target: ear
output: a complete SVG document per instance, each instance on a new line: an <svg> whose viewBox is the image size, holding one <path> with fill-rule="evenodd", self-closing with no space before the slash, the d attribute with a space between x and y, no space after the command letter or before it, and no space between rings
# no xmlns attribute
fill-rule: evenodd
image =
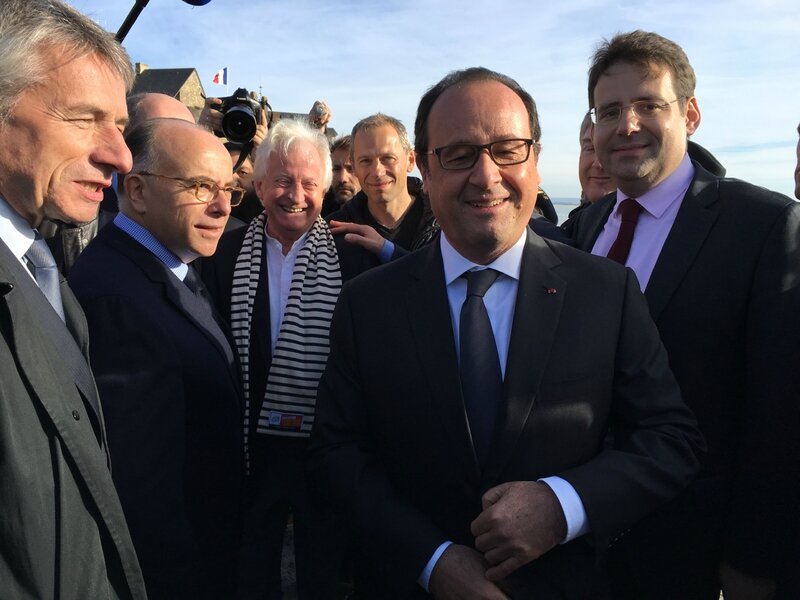
<svg viewBox="0 0 800 600"><path fill-rule="evenodd" d="M262 206L266 208L263 200L263 196L266 191L265 184L266 178L260 178L254 180L254 186L257 196L261 202Z"/></svg>
<svg viewBox="0 0 800 600"><path fill-rule="evenodd" d="M410 173L414 168L416 160L414 150L412 149L409 153L408 158L407 173Z"/></svg>
<svg viewBox="0 0 800 600"><path fill-rule="evenodd" d="M430 171L428 167L428 164L418 163L417 166L419 170L422 179L423 185L423 191L427 192L427 185L426 181L430 175ZM423 161L426 163L429 161ZM430 160L430 157L427 158Z"/></svg>
<svg viewBox="0 0 800 600"><path fill-rule="evenodd" d="M686 111L686 122L687 134L690 136L696 131L700 124L701 120L701 114L696 97L692 96L687 102Z"/></svg>
<svg viewBox="0 0 800 600"><path fill-rule="evenodd" d="M132 172L124 177L123 185L125 193L125 198L128 204L134 213L140 215L146 214L147 210L146 194L144 192L145 183L144 178Z"/></svg>

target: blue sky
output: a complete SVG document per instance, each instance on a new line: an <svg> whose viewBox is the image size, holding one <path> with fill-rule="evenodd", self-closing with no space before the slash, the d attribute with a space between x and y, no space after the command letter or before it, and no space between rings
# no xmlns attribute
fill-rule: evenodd
<svg viewBox="0 0 800 600"><path fill-rule="evenodd" d="M516 78L537 100L543 132L540 166L544 188L552 197L577 197L578 125L587 109L586 74L590 55L601 38L638 28L657 32L679 43L686 51L698 76L697 93L703 121L693 139L711 150L727 168L730 175L792 196L800 101L800 3L795 0L676 1L628 0L611 1L565 0L545 3L532 0L389 0L356 2L352 0L212 0L208 5L195 8L178 0L151 0L124 41L133 61L147 63L151 68L196 67L208 95L224 95L225 87L212 85L212 77L220 67L229 67L229 91L239 86L262 90L277 111L306 112L317 98L327 101L333 112L332 126L343 134L360 118L379 111L399 117L411 131L417 104L423 92L450 70L481 64ZM67 0L109 30L117 31L135 0Z"/></svg>

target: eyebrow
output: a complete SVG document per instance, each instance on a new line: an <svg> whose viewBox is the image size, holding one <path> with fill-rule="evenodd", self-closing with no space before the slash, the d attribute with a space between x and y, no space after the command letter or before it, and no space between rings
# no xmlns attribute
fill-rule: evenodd
<svg viewBox="0 0 800 600"><path fill-rule="evenodd" d="M627 103L630 104L637 102L646 101L651 101L666 102L666 99L658 95L647 95L643 96L639 96ZM616 105L622 105L625 103L622 101L615 101L604 104L597 105L596 109L597 108L604 108Z"/></svg>

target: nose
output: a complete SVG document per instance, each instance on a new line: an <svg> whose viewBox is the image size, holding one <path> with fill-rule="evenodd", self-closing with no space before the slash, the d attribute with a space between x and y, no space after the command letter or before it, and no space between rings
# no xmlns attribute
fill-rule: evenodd
<svg viewBox="0 0 800 600"><path fill-rule="evenodd" d="M380 160L376 160L371 167L371 170L376 177L382 177L386 174L386 170L384 165Z"/></svg>
<svg viewBox="0 0 800 600"><path fill-rule="evenodd" d="M287 187L287 194L290 200L294 202L298 202L302 198L305 196L305 191L303 187L302 181L297 180Z"/></svg>
<svg viewBox="0 0 800 600"><path fill-rule="evenodd" d="M471 170L469 179L470 183L484 190L490 189L502 180L500 173L500 169L492 158L487 147L480 150L476 163Z"/></svg>
<svg viewBox="0 0 800 600"><path fill-rule="evenodd" d="M104 128L99 132L91 158L97 165L108 165L111 169L123 174L129 172L132 167L132 156L125 142L122 134L115 126L111 126Z"/></svg>
<svg viewBox="0 0 800 600"><path fill-rule="evenodd" d="M222 216L229 216L231 212L231 204L229 195L224 190L220 189L212 202L208 202L207 209L211 214Z"/></svg>
<svg viewBox="0 0 800 600"><path fill-rule="evenodd" d="M631 133L639 130L639 118L634 109L634 105L631 105L622 107L617 126L617 133L621 135L630 135Z"/></svg>

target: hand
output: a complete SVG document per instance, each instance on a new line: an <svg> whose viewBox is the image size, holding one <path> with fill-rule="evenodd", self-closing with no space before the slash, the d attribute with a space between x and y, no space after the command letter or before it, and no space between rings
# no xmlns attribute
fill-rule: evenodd
<svg viewBox="0 0 800 600"><path fill-rule="evenodd" d="M724 600L773 600L776 596L776 583L774 579L755 577L736 568L724 561L720 567L720 579Z"/></svg>
<svg viewBox="0 0 800 600"><path fill-rule="evenodd" d="M221 99L215 98L205 98L204 108L203 108L198 119L198 125L206 128L212 131L220 131L222 126L222 114L219 109L222 103Z"/></svg>
<svg viewBox="0 0 800 600"><path fill-rule="evenodd" d="M330 109L324 101L318 100L314 102L309 113L309 120L313 126L323 131L325 131L327 125L330 121L332 117ZM318 107L324 108L324 114L320 115L318 111Z"/></svg>
<svg viewBox="0 0 800 600"><path fill-rule="evenodd" d="M264 140L268 133L267 110L263 106L260 115L260 121L256 128L256 131L252 140L253 148L251 152L251 156L255 157L255 151Z"/></svg>
<svg viewBox="0 0 800 600"><path fill-rule="evenodd" d="M544 482L507 482L488 490L482 498L483 512L471 523L471 530L476 539L475 546L492 566L486 573L487 578L493 582L503 579L524 565L536 559L554 547L563 540L567 532L566 521L559 502L552 490Z"/></svg>
<svg viewBox="0 0 800 600"><path fill-rule="evenodd" d="M385 240L375 229L368 225L337 221L331 221L329 225L332 234L336 235L340 234L344 234L345 241L361 246L373 254L379 254L383 247Z"/></svg>
<svg viewBox="0 0 800 600"><path fill-rule="evenodd" d="M508 600L506 594L494 583L487 580L484 574L487 566L482 556L474 550L466 546L451 544L441 556L434 567L429 582L429 592L438 600L459 600L464 598L494 600Z"/></svg>

